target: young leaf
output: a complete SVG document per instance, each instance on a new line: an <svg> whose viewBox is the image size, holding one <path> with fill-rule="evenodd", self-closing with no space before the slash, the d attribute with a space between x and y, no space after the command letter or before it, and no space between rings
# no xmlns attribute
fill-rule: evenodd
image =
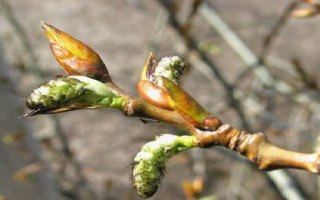
<svg viewBox="0 0 320 200"><path fill-rule="evenodd" d="M182 74L185 68L185 65L181 58L177 56L169 56L161 58L159 63L153 53L151 52L147 61L143 69L140 80L137 85L137 88L141 97L150 103L159 107L170 110L173 110L174 105L170 97L164 89L161 78L163 76L171 80L176 84L178 84L178 79Z"/></svg>
<svg viewBox="0 0 320 200"><path fill-rule="evenodd" d="M164 77L162 77L163 86L173 101L175 106L175 108L181 115L184 119L196 127L202 128L206 128L204 124L205 120L212 116L208 111L207 111L196 101L186 92L180 87L172 81Z"/></svg>
<svg viewBox="0 0 320 200"><path fill-rule="evenodd" d="M52 50L53 54L57 60L61 65L68 75L78 75L85 76L104 82L111 81L108 71L105 65L98 54L93 50L82 42L75 39L69 35L58 29L42 21L42 27L50 42L50 46Z"/></svg>
<svg viewBox="0 0 320 200"><path fill-rule="evenodd" d="M148 80L162 87L162 83L161 78L163 76L169 79L177 84L180 77L183 73L186 67L185 63L184 62L180 57L176 56L166 56L162 58L158 61L152 52L151 52L147 61L143 69L140 80Z"/></svg>

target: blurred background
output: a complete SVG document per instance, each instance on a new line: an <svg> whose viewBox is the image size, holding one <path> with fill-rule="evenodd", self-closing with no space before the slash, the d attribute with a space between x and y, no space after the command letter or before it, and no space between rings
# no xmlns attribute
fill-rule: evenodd
<svg viewBox="0 0 320 200"><path fill-rule="evenodd" d="M314 1L271 0L265 1L209 0L205 1L195 0L119 0L115 1L97 0L87 1L67 0L0 0L0 200L7 200L133 200L140 199L132 187L131 178L131 162L141 146L161 133L188 134L176 128L162 123L143 124L138 118L128 118L113 110L86 110L17 119L26 112L23 100L33 89L63 73L62 69L52 55L47 39L40 25L41 20L53 25L85 43L99 53L106 64L114 82L131 94L137 96L136 84L150 51L159 56L178 54L185 59L189 67L180 84L206 108L225 122L249 132L264 132L272 143L286 149L306 153L318 152L320 147L320 133L319 86L320 18L317 14L319 7ZM297 170L277 170L273 172L263 172L234 152L218 147L208 149L194 149L178 155L170 160L160 187L153 200L244 200L304 200L320 198L320 179L311 173ZM298 10L315 15L307 18L294 18L291 13Z"/></svg>

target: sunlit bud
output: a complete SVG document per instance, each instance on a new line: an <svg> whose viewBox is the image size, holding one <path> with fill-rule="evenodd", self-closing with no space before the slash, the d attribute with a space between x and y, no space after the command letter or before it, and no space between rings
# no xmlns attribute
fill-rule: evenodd
<svg viewBox="0 0 320 200"><path fill-rule="evenodd" d="M213 130L217 128L221 125L221 121L214 117L206 110L195 100L186 92L179 86L177 85L172 81L164 77L162 77L162 81L165 89L174 103L174 107L185 120L194 126L198 128L204 129Z"/></svg>
<svg viewBox="0 0 320 200"><path fill-rule="evenodd" d="M60 30L42 21L42 27L50 42L50 46L52 50L53 54L57 60L61 65L68 75L79 75L84 76L98 80L103 82L110 81L111 79L108 73L108 71L105 65L98 54L88 46Z"/></svg>

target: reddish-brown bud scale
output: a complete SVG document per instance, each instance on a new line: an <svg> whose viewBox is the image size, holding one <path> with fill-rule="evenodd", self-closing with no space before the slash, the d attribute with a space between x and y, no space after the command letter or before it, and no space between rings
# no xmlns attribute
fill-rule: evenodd
<svg viewBox="0 0 320 200"><path fill-rule="evenodd" d="M174 106L172 101L170 97L164 89L149 81L145 80L140 80L137 85L137 89L141 97L147 101L148 102L156 106L169 110L173 110Z"/></svg>
<svg viewBox="0 0 320 200"><path fill-rule="evenodd" d="M222 124L221 120L211 115L207 117L206 117L203 122L203 127L204 125L205 129L210 129L215 130L219 128Z"/></svg>
<svg viewBox="0 0 320 200"><path fill-rule="evenodd" d="M95 79L104 82L111 81L108 71L105 65L98 54L92 49L80 41L74 38L60 30L50 25L43 22L42 26L50 42L50 46L54 56L69 76L70 75L80 75Z"/></svg>

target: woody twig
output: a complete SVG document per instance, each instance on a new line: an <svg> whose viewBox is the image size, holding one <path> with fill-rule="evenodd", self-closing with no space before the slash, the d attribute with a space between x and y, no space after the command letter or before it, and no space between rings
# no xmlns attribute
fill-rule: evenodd
<svg viewBox="0 0 320 200"><path fill-rule="evenodd" d="M197 147L202 148L208 148L216 146L222 146L239 153L257 165L262 170L271 170L283 168L289 168L302 169L320 175L320 158L318 153L306 154L284 150L271 144L263 133L256 133L250 134L224 123L217 117L207 111L178 84L180 77L183 73L186 66L183 60L177 56L166 56L159 60L151 53L143 69L137 87L142 99L131 96L116 85L112 80L105 65L98 54L83 43L50 25L43 22L42 25L50 41L51 48L55 57L66 72L67 76L52 80L36 89L26 98L26 106L33 111L22 117L26 117L41 114L52 114L80 109L112 108L123 112L126 116L152 119L174 125L188 131L193 136L176 136L168 135L159 137L156 141L146 144L134 160L133 169L134 185L141 196L146 198L152 196L156 190L163 174L166 161L176 154L188 149Z"/></svg>

